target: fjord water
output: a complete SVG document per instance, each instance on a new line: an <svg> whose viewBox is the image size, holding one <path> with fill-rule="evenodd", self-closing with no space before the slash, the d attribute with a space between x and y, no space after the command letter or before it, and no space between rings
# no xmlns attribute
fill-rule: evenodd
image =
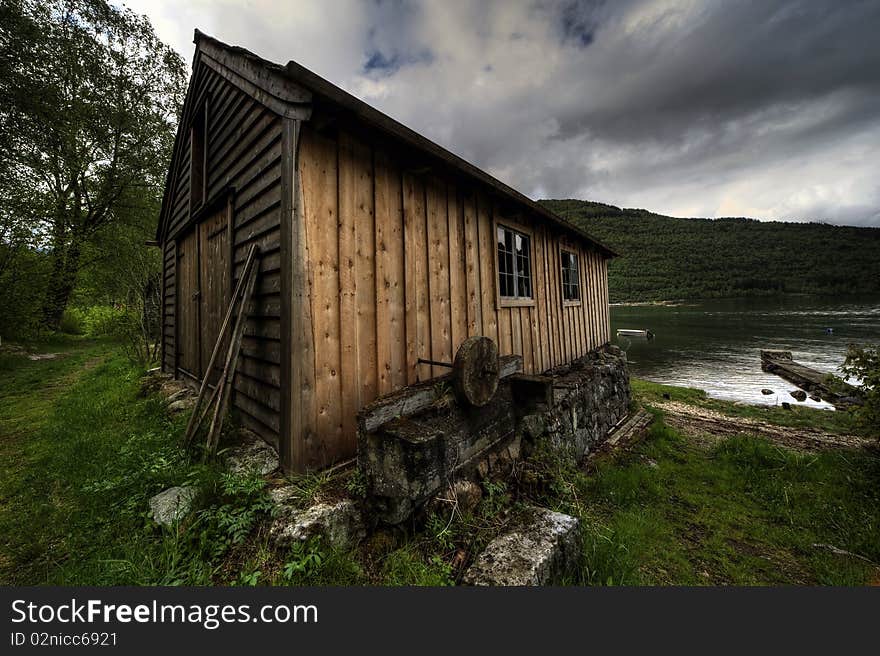
<svg viewBox="0 0 880 656"><path fill-rule="evenodd" d="M790 350L795 360L818 370L839 374L838 367L843 363L848 344L880 343L880 299L857 299L793 296L771 299L735 299L689 302L678 305L643 305L613 306L611 314L612 340L627 352L633 376L656 382L704 389L711 397L749 403L774 405L785 401L797 403L789 394L796 387L777 376L763 372L760 365L760 350L764 348ZM616 330L620 328L648 329L656 333L653 340L617 337ZM831 409L829 404L807 400L804 405ZM762 388L772 389L775 394L766 396L761 393Z"/></svg>

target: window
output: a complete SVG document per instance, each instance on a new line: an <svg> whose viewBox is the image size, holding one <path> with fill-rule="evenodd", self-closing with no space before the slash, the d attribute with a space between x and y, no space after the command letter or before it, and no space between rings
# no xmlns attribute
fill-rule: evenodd
<svg viewBox="0 0 880 656"><path fill-rule="evenodd" d="M575 302L580 301L579 284L578 259L576 254L562 249L561 254L562 288L564 301Z"/></svg>
<svg viewBox="0 0 880 656"><path fill-rule="evenodd" d="M203 104L196 112L191 127L191 156L190 179L190 202L191 212L197 209L205 202L206 186L206 151L205 147L206 139L206 104Z"/></svg>
<svg viewBox="0 0 880 656"><path fill-rule="evenodd" d="M530 240L527 235L499 225L497 228L499 291L500 297L508 299L532 299L532 283L530 267Z"/></svg>

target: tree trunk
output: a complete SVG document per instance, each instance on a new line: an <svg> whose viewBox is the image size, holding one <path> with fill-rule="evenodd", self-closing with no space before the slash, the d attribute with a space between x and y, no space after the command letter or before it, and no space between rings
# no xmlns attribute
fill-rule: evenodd
<svg viewBox="0 0 880 656"><path fill-rule="evenodd" d="M69 303L76 281L80 265L81 245L75 237L68 245L62 240L56 243L53 253L53 264L51 276L48 283L43 308L43 326L50 330L57 331L60 327L61 319Z"/></svg>

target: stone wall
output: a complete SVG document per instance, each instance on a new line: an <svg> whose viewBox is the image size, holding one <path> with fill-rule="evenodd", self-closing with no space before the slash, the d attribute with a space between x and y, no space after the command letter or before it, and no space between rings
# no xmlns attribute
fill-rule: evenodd
<svg viewBox="0 0 880 656"><path fill-rule="evenodd" d="M359 466L365 479L373 512L390 524L400 523L436 494L461 479L476 479L505 469L538 439L543 439L564 454L579 460L606 437L611 428L627 415L630 401L630 389L625 355L615 346L606 346L571 364L549 371L543 376L514 375L503 379L492 401L481 409L457 403L448 391L439 386L436 402L430 409L407 416L398 416L370 431L359 431Z"/></svg>
<svg viewBox="0 0 880 656"><path fill-rule="evenodd" d="M579 461L607 437L610 429L628 415L631 396L625 353L613 346L607 346L569 365L552 370L546 374L553 378L553 408L523 416L519 422L522 438L528 443L545 437L553 448L567 452Z"/></svg>

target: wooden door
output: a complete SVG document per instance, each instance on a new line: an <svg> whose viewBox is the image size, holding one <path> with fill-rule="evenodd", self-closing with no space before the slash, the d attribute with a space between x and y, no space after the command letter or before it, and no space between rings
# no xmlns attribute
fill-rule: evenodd
<svg viewBox="0 0 880 656"><path fill-rule="evenodd" d="M178 367L192 376L200 377L199 322L200 307L199 292L199 241L195 229L178 240L178 264L177 271L179 272L177 293L178 329L177 339Z"/></svg>
<svg viewBox="0 0 880 656"><path fill-rule="evenodd" d="M200 245L199 251L200 257L199 275L200 275L201 328L199 332L201 343L201 373L207 368L231 297L228 221L228 207L225 203L221 208L201 222L198 229ZM214 371L210 373L209 382L214 383L221 375L225 353L225 345L221 345L220 355L215 359Z"/></svg>

